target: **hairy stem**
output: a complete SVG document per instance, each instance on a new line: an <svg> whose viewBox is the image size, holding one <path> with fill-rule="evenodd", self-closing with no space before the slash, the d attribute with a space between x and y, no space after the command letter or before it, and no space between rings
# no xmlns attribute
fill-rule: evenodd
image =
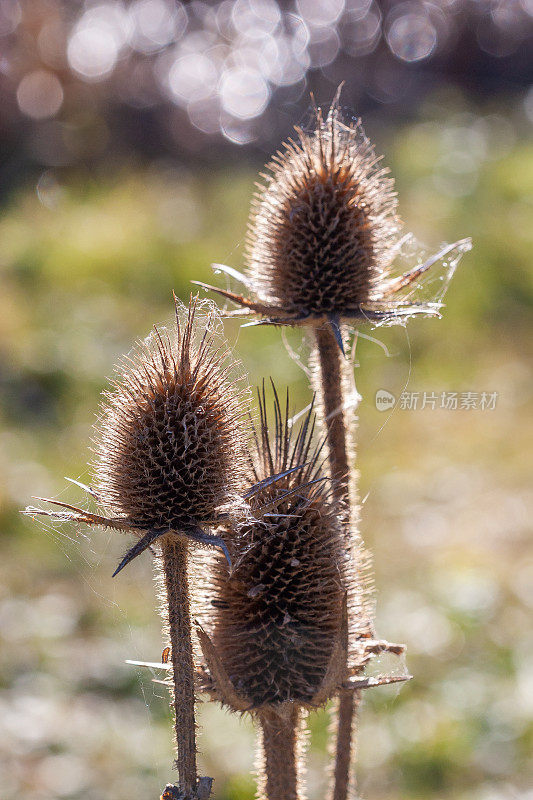
<svg viewBox="0 0 533 800"><path fill-rule="evenodd" d="M303 796L301 757L300 751L304 738L302 729L303 711L291 703L286 703L279 709L264 709L259 713L260 733L258 760L258 773L259 777L258 800L302 800Z"/></svg>
<svg viewBox="0 0 533 800"><path fill-rule="evenodd" d="M351 782L352 751L355 750L356 738L357 712L362 692L355 692L351 690L345 690L339 694L335 704L335 716L332 720L336 726L335 761L333 771L333 781L330 790L331 800L346 800L350 795L350 789L356 790L356 782L354 776Z"/></svg>
<svg viewBox="0 0 533 800"><path fill-rule="evenodd" d="M345 374L346 364L330 325L326 324L315 328L315 340L317 355L317 371L315 375L317 381L327 435L328 455L331 476L337 479L334 489L337 499L348 506L351 522L354 517L355 497L350 497L349 422L345 399ZM349 690L340 693L336 704L334 721L336 721L335 762L333 772L333 783L330 793L331 800L346 800L349 794L352 762L352 752L355 748L355 736L356 714L360 699L360 693ZM346 546L351 550L349 541ZM355 790L355 777L353 783Z"/></svg>
<svg viewBox="0 0 533 800"><path fill-rule="evenodd" d="M179 537L171 534L163 537L161 543L164 584L166 595L164 614L167 620L171 649L174 711L175 717L176 765L178 770L180 791L184 797L191 798L195 796L197 785L194 668L191 633L191 625L187 568L187 543Z"/></svg>
<svg viewBox="0 0 533 800"><path fill-rule="evenodd" d="M328 455L331 475L337 479L336 489L337 497L345 503L349 503L350 469L348 451L348 429L345 418L346 414L345 407L343 369L342 355L334 335L329 325L324 325L315 329L315 338L318 355L319 379L319 388L326 427L328 446Z"/></svg>

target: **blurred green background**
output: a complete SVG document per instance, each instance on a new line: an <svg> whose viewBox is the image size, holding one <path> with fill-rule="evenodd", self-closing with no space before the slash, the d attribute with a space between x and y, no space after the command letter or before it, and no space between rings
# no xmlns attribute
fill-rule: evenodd
<svg viewBox="0 0 533 800"><path fill-rule="evenodd" d="M365 694L359 739L360 795L370 799L530 800L533 796L533 610L531 357L533 145L515 97L475 105L444 89L427 100L415 120L391 128L370 118L368 128L395 175L405 227L435 251L441 243L472 235L475 248L464 258L449 288L443 320L413 320L407 328L365 329L356 346L355 379L361 396L357 439L363 536L374 557L378 633L408 646L407 665L415 680L399 688L377 688ZM63 475L87 481L92 423L114 362L154 325L172 318L171 290L186 301L193 279L212 281L211 261L242 267L245 227L256 171L245 164L206 169L157 160L134 168L92 172L80 166L66 174L46 171L37 180L23 179L5 196L0 218L0 501L1 505L0 612L0 739L2 800L120 800L155 797L173 777L168 706L164 688L151 682L152 674L124 664L126 659L159 660L162 646L149 555L137 560L114 581L110 577L125 545L120 535L25 519L18 513L36 494L77 502L81 492L64 482ZM214 777L217 800L252 799L253 735L249 724L210 705L201 708L201 769ZM254 385L265 375L292 387L295 412L310 401L306 375L288 354L280 331L230 324L225 329ZM381 388L391 392L498 392L496 408L377 411L374 394ZM313 800L324 797L327 713L314 715L308 795ZM307 351L296 331L286 337L305 360Z"/></svg>

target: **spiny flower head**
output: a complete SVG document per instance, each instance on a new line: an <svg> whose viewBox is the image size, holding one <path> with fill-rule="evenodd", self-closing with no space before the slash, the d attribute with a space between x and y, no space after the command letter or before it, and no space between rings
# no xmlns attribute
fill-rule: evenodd
<svg viewBox="0 0 533 800"><path fill-rule="evenodd" d="M215 559L211 579L214 611L209 626L213 661L204 648L214 683L220 680L221 699L236 708L258 708L287 701L314 704L325 702L339 682L344 660L340 654L345 646L345 604L350 581L344 535L344 511L332 500L330 483L322 478L321 447L313 444L314 417L311 409L295 435L290 425L287 403L284 413L275 395L275 431L273 436L268 424L264 395L260 400L260 427L251 461L249 481L253 488L249 501L254 520L231 532L233 566L230 572L223 559Z"/></svg>
<svg viewBox="0 0 533 800"><path fill-rule="evenodd" d="M123 363L114 391L107 395L96 438L96 460L95 489L102 503L116 515L132 521L139 527L179 529L211 519L232 493L238 492L243 475L243 448L239 438L238 421L242 411L239 395L226 379L223 363L226 354L213 347L212 325L215 319L208 317L201 341L194 344L195 303L190 306L183 330L177 314L175 340L156 332L150 344L141 346L129 363Z"/></svg>
<svg viewBox="0 0 533 800"><path fill-rule="evenodd" d="M215 332L216 314L212 308L197 324L198 300L192 298L183 325L180 320L180 311L176 303L176 328L172 334L157 331L119 365L112 391L106 394L96 431L95 444L94 486L89 491L111 516L103 517L71 507L70 512L49 512L52 516L146 533L128 553L119 569L145 549L159 536L171 531L186 535L208 544L221 543L201 529L204 524L212 524L219 518L222 510L234 501L243 485L246 463L243 432L240 423L244 412L242 392L237 381L231 380L232 364L227 354L217 346Z"/></svg>
<svg viewBox="0 0 533 800"><path fill-rule="evenodd" d="M360 120L344 124L336 97L326 119L317 108L314 129L309 132L296 128L298 140L290 139L269 163L255 197L248 231L247 270L245 275L218 264L214 266L241 281L252 294L248 297L201 284L242 306L236 314L257 317L259 322L278 324L316 324L316 320L328 320L338 328L341 321L366 319L381 323L400 322L413 314L437 315L448 282L462 253L470 248L470 239L444 246L438 254L425 260L418 258L414 268L397 275L393 264L412 237L400 237L401 223L397 213L397 198L388 169L382 167L371 143L365 135ZM412 291L420 288L417 282L436 262L442 262L446 271L445 280L440 279L432 300L417 302Z"/></svg>
<svg viewBox="0 0 533 800"><path fill-rule="evenodd" d="M374 287L390 260L400 225L396 212L397 200L387 170L380 168L372 146L359 125L343 126L335 110L324 123L319 113L315 131L309 135L299 130L300 143L290 140L283 151L278 153L267 167L269 171L255 197L248 239L249 274L259 298L270 305L281 307L290 315L298 318L331 314L347 317L371 299Z"/></svg>

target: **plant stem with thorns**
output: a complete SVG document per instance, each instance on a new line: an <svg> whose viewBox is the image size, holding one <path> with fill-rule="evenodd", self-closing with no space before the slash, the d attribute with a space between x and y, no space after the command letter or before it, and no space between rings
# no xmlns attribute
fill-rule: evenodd
<svg viewBox="0 0 533 800"><path fill-rule="evenodd" d="M179 786L184 798L194 798L197 784L195 701L194 679L195 673L192 648L189 591L187 571L187 545L184 540L175 536L164 536L161 543L161 551L164 586L166 595L162 613L167 623L171 647L173 698L177 757L176 762L179 778Z"/></svg>
<svg viewBox="0 0 533 800"><path fill-rule="evenodd" d="M317 353L318 371L316 377L322 403L322 409L327 436L328 454L331 476L337 479L332 486L338 500L346 504L349 513L348 532L354 515L355 497L350 497L349 433L345 396L343 372L345 368L344 358L331 324L325 324L315 328L315 344ZM337 699L335 717L337 726L335 748L335 760L333 774L333 785L331 791L331 800L346 800L349 790L352 753L355 747L355 728L357 711L360 701L360 691L348 690L341 690ZM346 544L350 550L350 541Z"/></svg>

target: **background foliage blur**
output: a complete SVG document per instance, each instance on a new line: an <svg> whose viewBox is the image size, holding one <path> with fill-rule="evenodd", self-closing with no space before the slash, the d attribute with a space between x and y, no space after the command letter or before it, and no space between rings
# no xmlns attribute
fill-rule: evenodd
<svg viewBox="0 0 533 800"><path fill-rule="evenodd" d="M531 546L533 425L531 415L533 193L531 0L377 2L373 0L224 0L220 3L137 0L131 3L0 0L0 528L0 795L3 800L114 800L156 796L172 774L165 690L125 662L126 658L158 660L162 648L148 556L137 561L114 581L110 577L125 544L118 535L49 525L19 517L32 494L80 500L76 487L65 488L64 474L87 482L91 424L113 363L156 323L171 320L171 289L186 300L192 279L210 280L212 260L242 267L246 218L258 168L295 123L306 121L310 89L327 105L341 79L347 114L359 114L396 177L405 226L432 248L471 234L475 245L452 281L443 320L414 320L407 328L365 330L356 347L355 378L361 396L359 435L363 535L374 556L379 633L408 645L407 666L416 678L400 690L383 688L367 693L361 722L359 771L361 795L370 799L531 800L533 780L533 554ZM253 747L249 725L206 705L200 742L206 773L215 776L217 799L245 800L253 796ZM292 387L295 412L310 400L306 376L287 351L280 331L225 326L254 383L266 375ZM323 797L327 717L314 717L309 796ZM377 411L374 400L376 390L420 392L418 410ZM476 392L478 408L440 408L441 392ZM482 391L499 393L493 411L478 407ZM298 334L288 334L289 345L305 362L306 350ZM424 391L439 399L422 410Z"/></svg>

